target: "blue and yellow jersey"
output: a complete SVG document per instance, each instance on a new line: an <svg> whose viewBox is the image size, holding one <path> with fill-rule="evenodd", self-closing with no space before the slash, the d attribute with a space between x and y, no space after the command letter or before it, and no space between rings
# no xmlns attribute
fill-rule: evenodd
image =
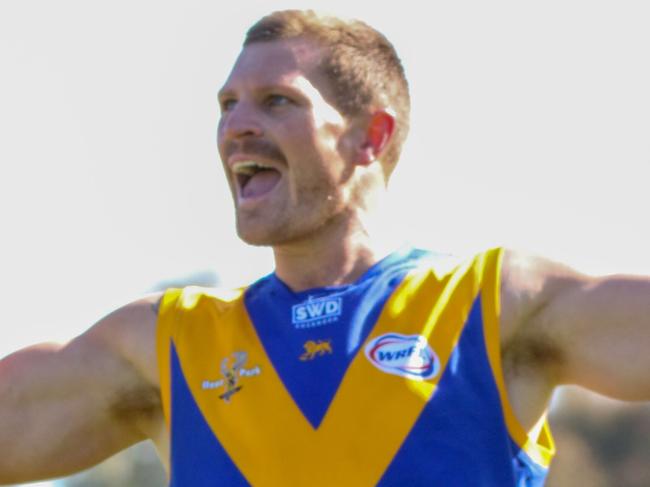
<svg viewBox="0 0 650 487"><path fill-rule="evenodd" d="M507 486L527 487L542 486L554 448L545 421L533 435L519 424L508 401L500 361L499 330L499 278L502 250L485 251L465 263L455 263L447 256L407 248L380 261L354 284L294 292L273 274L244 289L224 292L194 287L170 290L163 297L158 326L158 353L164 409L171 436L171 487L195 487L223 485L287 486Z"/></svg>

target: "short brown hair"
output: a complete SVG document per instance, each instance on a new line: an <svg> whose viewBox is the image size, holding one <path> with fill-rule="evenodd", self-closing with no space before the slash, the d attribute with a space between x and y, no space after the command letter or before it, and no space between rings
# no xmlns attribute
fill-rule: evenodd
<svg viewBox="0 0 650 487"><path fill-rule="evenodd" d="M384 158L384 169L387 177L391 174L399 157L402 145L409 131L410 99L408 84L401 61L391 43L378 31L358 20L348 21L333 17L320 15L312 11L287 10L272 13L262 18L247 31L244 47L254 43L301 37L307 37L314 40L327 51L321 63L321 68L330 81L338 109L349 117L377 107L392 107L396 113L395 133Z"/></svg>

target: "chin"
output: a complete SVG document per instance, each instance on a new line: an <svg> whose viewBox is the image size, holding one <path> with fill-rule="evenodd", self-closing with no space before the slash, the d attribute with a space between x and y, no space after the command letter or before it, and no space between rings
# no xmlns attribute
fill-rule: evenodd
<svg viewBox="0 0 650 487"><path fill-rule="evenodd" d="M260 225L247 225L237 221L237 233L240 239L246 243L253 246L271 246L278 245L285 242L287 239L287 233L277 228L271 228Z"/></svg>
<svg viewBox="0 0 650 487"><path fill-rule="evenodd" d="M280 214L256 215L236 213L236 227L239 238L251 246L279 246L309 240L327 228L329 224L336 220L336 213L323 211L314 215L294 214L289 217L288 213Z"/></svg>
<svg viewBox="0 0 650 487"><path fill-rule="evenodd" d="M243 224L241 221L237 221L237 233L240 239L246 243L253 246L275 247L298 242L308 238L311 232L289 224L262 225L258 224L254 225L248 224Z"/></svg>

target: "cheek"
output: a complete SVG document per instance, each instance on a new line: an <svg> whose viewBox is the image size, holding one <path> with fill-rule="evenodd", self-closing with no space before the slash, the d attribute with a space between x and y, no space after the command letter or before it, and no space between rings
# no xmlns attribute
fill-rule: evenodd
<svg viewBox="0 0 650 487"><path fill-rule="evenodd" d="M342 124L336 123L330 121L320 120L313 116L305 116L303 117L298 117L286 126L285 136L296 142L304 141L303 146L310 146L321 152L335 152L339 141L344 131Z"/></svg>
<svg viewBox="0 0 650 487"><path fill-rule="evenodd" d="M225 138L223 137L223 133L222 129L221 124L221 122L217 130L216 140L217 144L217 149L219 153L219 155L223 163L225 164L225 153L224 149L225 143Z"/></svg>
<svg viewBox="0 0 650 487"><path fill-rule="evenodd" d="M281 137L278 141L285 154L292 163L291 171L301 183L301 186L320 187L329 187L340 182L345 179L344 175L346 166L344 153L340 149L343 130L340 124L326 123L316 127L315 119L306 117L286 125Z"/></svg>
<svg viewBox="0 0 650 487"><path fill-rule="evenodd" d="M324 150L333 153L340 154L340 144L344 131L341 125L329 123L321 126L317 131L319 140L320 140Z"/></svg>

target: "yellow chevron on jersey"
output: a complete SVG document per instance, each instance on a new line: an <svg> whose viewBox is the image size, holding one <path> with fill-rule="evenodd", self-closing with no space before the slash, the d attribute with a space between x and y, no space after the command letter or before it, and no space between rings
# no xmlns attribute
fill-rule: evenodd
<svg viewBox="0 0 650 487"><path fill-rule="evenodd" d="M551 438L531 439L517 421L508 402L501 372L498 336L498 292L501 251L497 249L481 254L466 263L445 269L444 258L428 260L418 253L401 256L371 278L385 280L386 296L361 340L348 357L337 358L346 341L334 344L333 353L313 361L299 361L299 353L292 355L296 369L321 360L347 360L344 373L319 423L305 416L305 404L296 403L296 392L287 386L292 365L289 359L269 356L269 328L287 330L287 338L297 333L339 333L347 323L328 324L308 332L291 328L291 304L275 296L265 305L266 293L281 292L271 284L225 293L193 287L167 292L161 305L158 333L158 352L164 410L172 435L172 485L211 485L209 479L229 479L228 484L319 486L392 484L394 478L408 478L409 473L435 481L443 472L416 469L414 457L432 455L464 474L473 458L458 458L454 465L453 450L474 450L466 444L477 432L460 423L431 445L429 439L448 428L459 404L468 404L476 388L464 385L473 381L485 388L484 403L469 407L466 421L491 423L498 417L503 425L485 436L485 465L500 463L483 478L503 479L513 477L512 464L519 461L537 478L542 478L553 451ZM385 372L364 353L365 345L387 336L422 337L436 356L438 373L415 381L410 376ZM364 305L363 299L375 289L370 283L367 291L343 303L347 308ZM264 311L286 306L286 322ZM508 455L490 453L489 449L512 450ZM305 383L317 389L319 375ZM481 345L477 359L468 356ZM492 443L500 431L502 444ZM262 304L250 297L255 293ZM273 345L282 352L282 344Z"/></svg>

